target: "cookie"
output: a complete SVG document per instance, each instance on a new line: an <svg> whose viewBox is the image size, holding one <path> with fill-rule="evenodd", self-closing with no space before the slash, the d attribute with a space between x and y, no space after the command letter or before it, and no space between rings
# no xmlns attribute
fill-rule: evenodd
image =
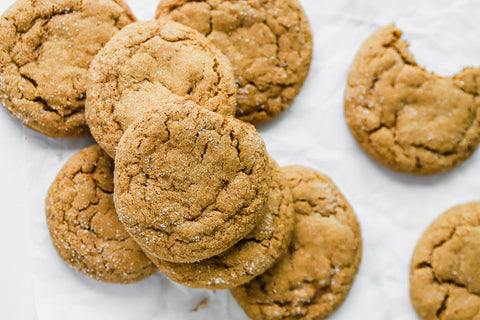
<svg viewBox="0 0 480 320"><path fill-rule="evenodd" d="M17 0L0 18L0 100L8 111L28 127L50 137L73 137L84 136L89 133L84 114L84 108L86 93L86 78L87 70L92 59L108 40L119 30L126 25L136 20L127 5L121 0L66 0L44 1Z"/></svg>
<svg viewBox="0 0 480 320"><path fill-rule="evenodd" d="M351 207L330 179L312 169L298 166L289 166L281 169L292 192L296 218L296 223L291 244L287 253L272 268L248 283L230 290L235 299L251 319L325 319L340 306L346 297L353 282L361 260L362 242L359 224Z"/></svg>
<svg viewBox="0 0 480 320"><path fill-rule="evenodd" d="M410 293L411 301L419 317L424 320L449 319L477 319L480 315L480 202L473 202L454 207L447 211L433 222L424 233L417 244L411 261L410 278Z"/></svg>
<svg viewBox="0 0 480 320"><path fill-rule="evenodd" d="M69 159L59 173L49 189L46 201L46 214L48 226L53 243L60 257L75 270L94 279L107 282L128 283L141 280L155 273L157 269L153 263L148 259L134 240L128 234L119 220L114 208L113 197L113 161L97 144L84 149Z"/></svg>
<svg viewBox="0 0 480 320"><path fill-rule="evenodd" d="M253 126L231 117L225 117L187 101L183 103L164 104L151 112L142 113L126 130L119 143L115 163L115 186L114 201L120 219L128 231L146 252L157 258L173 262L194 262L209 258L227 250L250 233L259 222L268 198L271 175L264 143Z"/></svg>
<svg viewBox="0 0 480 320"><path fill-rule="evenodd" d="M307 18L300 4L297 0L172 0L160 0L156 14L156 18L167 17L192 27L208 37L228 58L233 66L237 87L237 100L236 117L246 122L257 123L273 118L285 110L293 101L307 77L312 57L312 36Z"/></svg>
<svg viewBox="0 0 480 320"><path fill-rule="evenodd" d="M272 174L269 197L265 208L266 212L260 222L250 234L228 250L214 257L194 263L173 263L154 258L152 260L166 276L175 281L184 285L195 288L220 289L229 289L249 281L269 269L279 257L285 253L288 248L293 230L295 218L291 193L281 172L274 160L270 156L269 163Z"/></svg>
<svg viewBox="0 0 480 320"><path fill-rule="evenodd" d="M233 115L235 111L235 85L231 65L224 55L206 38L194 30L172 21L154 21L135 22L117 34L100 52L92 62L89 72L89 86L87 90L86 117L92 134L98 143L110 156L114 157L116 148L123 133L142 110L140 106L148 105L157 99L173 94L185 97L212 111L218 112L224 115Z"/></svg>
<svg viewBox="0 0 480 320"><path fill-rule="evenodd" d="M480 119L480 68L467 68L451 78L441 77L418 66L408 49L408 44L400 38L401 32L392 24L377 31L367 39L358 52L348 77L348 83L345 95L345 118L354 137L367 154L383 165L391 169L409 174L424 175L440 173L450 170L468 158L478 146L480 139L479 123Z"/></svg>

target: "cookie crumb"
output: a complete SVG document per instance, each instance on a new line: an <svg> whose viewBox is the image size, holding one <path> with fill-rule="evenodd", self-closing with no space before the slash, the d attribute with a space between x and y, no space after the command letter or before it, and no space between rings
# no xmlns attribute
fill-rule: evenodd
<svg viewBox="0 0 480 320"><path fill-rule="evenodd" d="M190 310L190 312L197 312L199 309L204 308L207 306L209 301L207 297L204 297L197 303L195 307Z"/></svg>

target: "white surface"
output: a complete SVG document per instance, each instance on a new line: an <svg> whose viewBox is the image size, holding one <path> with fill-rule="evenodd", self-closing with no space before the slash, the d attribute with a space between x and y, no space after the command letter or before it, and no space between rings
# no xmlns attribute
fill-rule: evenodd
<svg viewBox="0 0 480 320"><path fill-rule="evenodd" d="M395 173L376 164L363 153L353 140L343 119L343 96L348 70L359 46L375 30L393 21L404 31L404 38L412 44L411 48L419 64L442 75L452 75L467 65L480 65L480 28L478 22L480 1L414 0L391 1L377 0L301 0L309 17L314 36L314 57L309 77L302 92L292 107L277 119L259 127L268 149L280 165L300 164L312 167L331 176L351 203L361 223L364 242L363 260L356 281L345 303L330 319L382 319L398 320L417 319L409 301L408 292L408 265L415 243L428 225L440 214L454 205L480 199L480 152L476 153L464 164L447 174L431 177L412 177ZM1 262L0 319L119 319L247 319L226 291L193 290L174 284L159 274L140 283L129 285L116 285L99 283L74 272L59 259L50 242L44 216L44 197L51 182L67 159L83 147L93 143L90 139L53 140L26 129L2 108L0 112L1 178L0 189L3 205L0 238ZM126 0L141 20L152 18L158 0ZM195 313L188 312L203 297L209 297L209 305ZM0 0L0 13L14 1Z"/></svg>

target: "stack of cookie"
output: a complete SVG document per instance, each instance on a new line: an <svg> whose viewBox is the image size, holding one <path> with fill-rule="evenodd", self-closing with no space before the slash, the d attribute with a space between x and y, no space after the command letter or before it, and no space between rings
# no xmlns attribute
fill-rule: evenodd
<svg viewBox="0 0 480 320"><path fill-rule="evenodd" d="M312 38L307 18L297 0L219 1L161 0L156 17L165 21L137 22L124 0L52 0L36 3L26 0L17 0L0 18L0 99L6 109L26 126L50 137L76 137L88 135L90 130L97 141L104 133L117 144L125 125L139 112L141 102L166 91L189 99L208 109L252 123L262 122L278 115L292 103L307 77L312 56ZM88 69L95 69L91 84L87 85ZM87 98L92 106L85 120L85 106ZM103 143L102 147L112 156L114 152ZM99 51L112 40L99 56ZM100 106L95 103L107 103Z"/></svg>
<svg viewBox="0 0 480 320"><path fill-rule="evenodd" d="M252 319L275 318L279 314L291 317L325 318L339 306L346 296L359 266L361 254L360 229L353 211L330 179L308 168L298 167L280 168L268 154L264 142L252 124L277 116L291 104L306 78L311 58L312 40L307 20L297 0L267 1L161 1L157 11L158 20L138 22L122 0L60 0L41 2L19 0L0 18L0 89L5 107L28 127L53 137L70 137L91 134L99 144L84 149L66 163L49 189L46 201L47 222L53 242L60 256L76 270L100 281L127 283L141 280L160 270L172 280L194 288L229 289Z"/></svg>

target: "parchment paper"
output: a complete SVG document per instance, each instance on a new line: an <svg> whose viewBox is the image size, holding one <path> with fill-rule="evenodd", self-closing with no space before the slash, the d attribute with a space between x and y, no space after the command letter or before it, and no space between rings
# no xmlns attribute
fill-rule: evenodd
<svg viewBox="0 0 480 320"><path fill-rule="evenodd" d="M330 176L342 191L353 207L361 223L364 245L362 264L352 289L346 301L330 319L382 319L398 320L417 319L409 301L408 290L409 262L416 242L428 225L440 214L454 205L480 199L480 152L476 153L463 165L444 175L429 177L413 177L393 172L378 165L364 154L354 141L344 121L343 98L347 75L354 56L362 42L376 29L395 21L404 32L404 38L412 44L411 49L420 65L445 76L454 74L469 65L480 66L480 30L478 19L480 12L480 1L412 0L393 1L375 0L300 0L308 15L314 35L314 57L309 76L301 93L289 110L273 121L258 127L270 153L281 165L299 164L312 167ZM159 273L139 283L127 285L106 284L95 281L73 271L59 258L51 243L45 221L44 200L49 185L69 157L94 142L91 138L59 140L51 139L24 128L3 110L0 114L1 121L10 124L0 128L2 135L23 135L23 156L18 162L18 169L25 182L24 191L30 231L30 267L33 283L34 307L39 320L90 319L114 320L144 319L247 319L228 291L193 290L174 283ZM157 0L126 0L140 20L152 19ZM202 298L208 298L208 303L195 312L191 311ZM1 0L0 7L2 13L14 0Z"/></svg>

